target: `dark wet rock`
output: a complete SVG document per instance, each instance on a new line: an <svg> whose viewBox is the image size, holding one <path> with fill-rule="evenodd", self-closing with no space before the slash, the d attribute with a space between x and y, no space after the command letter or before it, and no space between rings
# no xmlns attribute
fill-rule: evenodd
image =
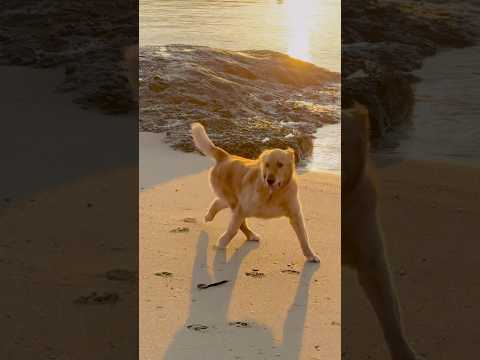
<svg viewBox="0 0 480 360"><path fill-rule="evenodd" d="M138 1L119 1L103 0L88 2L76 0L72 1L20 1L10 0L2 3L0 14L0 62L4 64L33 66L39 68L65 66L65 78L59 86L60 91L76 91L75 100L85 108L96 108L108 113L120 113L127 112L133 108L135 103L131 98L127 77L121 63L124 48L129 45L138 42Z"/></svg>
<svg viewBox="0 0 480 360"><path fill-rule="evenodd" d="M312 138L316 129L324 124L339 121L339 75L313 65L274 51L256 50L236 52L197 46L171 45L140 48L140 131L165 132L167 141L174 148L190 152L195 150L190 135L190 123L198 121L203 123L214 142L231 153L253 158L266 148L285 148L289 146L296 150L298 158L307 158L312 150Z"/></svg>
<svg viewBox="0 0 480 360"><path fill-rule="evenodd" d="M465 11L465 4L453 3L441 3L433 1L389 1L367 0L344 0L342 4L342 43L348 44L365 41L376 43L381 42L387 42L403 44L408 44L419 47L425 55L433 54L432 49L437 49L443 47L464 47L472 44L478 30L473 14L469 19Z"/></svg>
<svg viewBox="0 0 480 360"><path fill-rule="evenodd" d="M378 43L366 42L360 42L342 45L342 56L343 76L348 79L354 72L361 70L368 73L375 69L379 64L387 68L393 68L399 71L409 72L421 67L422 59L425 54L421 51L424 50L410 44L392 43L383 41Z"/></svg>
<svg viewBox="0 0 480 360"><path fill-rule="evenodd" d="M435 2L358 0L344 0L342 4L342 107L350 107L354 100L367 106L371 115L373 135L380 138L386 131L410 119L414 103L414 83L419 81L411 72L420 68L425 57L434 55L440 48L455 48L473 45L479 33L474 12L465 11L464 4L459 4Z"/></svg>
<svg viewBox="0 0 480 360"><path fill-rule="evenodd" d="M410 118L414 102L414 92L411 81L404 73L379 65L367 72L360 70L350 77L343 80L342 99L342 106L349 107L354 100L368 107L370 116L372 134L376 136L382 136L386 130L390 129L402 123ZM359 73L359 77L354 75Z"/></svg>

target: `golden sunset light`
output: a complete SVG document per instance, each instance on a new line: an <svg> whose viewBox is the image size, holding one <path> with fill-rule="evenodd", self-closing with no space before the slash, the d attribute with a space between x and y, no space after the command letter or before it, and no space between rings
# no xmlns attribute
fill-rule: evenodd
<svg viewBox="0 0 480 360"><path fill-rule="evenodd" d="M313 14L314 4L314 0L299 0L297 1L290 1L286 2L284 7L287 31L288 54L293 57L310 62L312 61L311 46L312 25L314 22Z"/></svg>

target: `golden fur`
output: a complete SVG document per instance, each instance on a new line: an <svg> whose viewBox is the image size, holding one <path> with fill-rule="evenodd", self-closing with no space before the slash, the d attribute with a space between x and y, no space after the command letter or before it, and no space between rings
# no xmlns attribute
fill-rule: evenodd
<svg viewBox="0 0 480 360"><path fill-rule="evenodd" d="M133 99L138 102L138 88L139 66L139 49L138 45L132 45L124 49L124 59L127 71L127 75L132 92Z"/></svg>
<svg viewBox="0 0 480 360"><path fill-rule="evenodd" d="M212 203L205 217L205 221L212 221L219 211L226 208L230 208L232 212L232 217L228 228L218 241L217 246L224 249L240 229L249 240L259 241L259 237L247 226L246 219L252 217L267 219L285 216L289 218L291 224L299 240L303 253L308 261L318 262L319 258L311 248L309 242L301 207L298 197L298 188L295 167L295 158L293 149L282 150L278 149L266 150L257 159L253 160L230 154L224 150L214 145L208 137L203 126L196 122L192 127L192 136L195 144L202 153L215 159L216 163L210 173L210 184L217 197Z"/></svg>
<svg viewBox="0 0 480 360"><path fill-rule="evenodd" d="M392 359L397 360L409 360L420 359L409 345L403 329L399 304L388 261L384 247L384 242L377 209L376 187L373 178L373 172L368 163L369 121L367 109L357 104L354 108L342 111L342 227L341 231L342 241L342 265L351 267L357 271L359 281L376 313L381 325Z"/></svg>

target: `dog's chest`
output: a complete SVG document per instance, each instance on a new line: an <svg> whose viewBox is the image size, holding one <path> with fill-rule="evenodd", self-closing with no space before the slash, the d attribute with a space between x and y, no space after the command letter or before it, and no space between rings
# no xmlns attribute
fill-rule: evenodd
<svg viewBox="0 0 480 360"><path fill-rule="evenodd" d="M243 204L242 203L242 207L244 212L247 217L270 218L280 217L285 215L285 210L278 201L274 199L270 199L264 196L255 195L250 199Z"/></svg>

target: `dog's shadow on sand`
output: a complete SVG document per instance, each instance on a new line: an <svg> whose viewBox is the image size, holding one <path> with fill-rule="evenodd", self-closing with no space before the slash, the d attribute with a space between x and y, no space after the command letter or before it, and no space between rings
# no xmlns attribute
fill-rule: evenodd
<svg viewBox="0 0 480 360"><path fill-rule="evenodd" d="M228 318L228 310L234 288L242 261L251 251L258 247L258 243L246 241L231 257L227 263L226 251L217 250L215 256L213 264L213 276L209 275L207 264L208 235L203 231L198 238L196 257L193 268L191 288L191 305L189 315L183 327L175 335L168 347L163 359L168 360L220 359L224 360L233 359L283 359L294 360L299 359L301 351L304 326L308 302L309 287L314 273L319 268L318 264L306 263L301 273L295 297L289 309L287 318L283 328L283 341L279 343L275 341L270 330L265 325L256 323L250 317L248 320ZM225 280L230 280L227 284L202 290L197 288L197 284ZM252 297L251 302L261 301Z"/></svg>

